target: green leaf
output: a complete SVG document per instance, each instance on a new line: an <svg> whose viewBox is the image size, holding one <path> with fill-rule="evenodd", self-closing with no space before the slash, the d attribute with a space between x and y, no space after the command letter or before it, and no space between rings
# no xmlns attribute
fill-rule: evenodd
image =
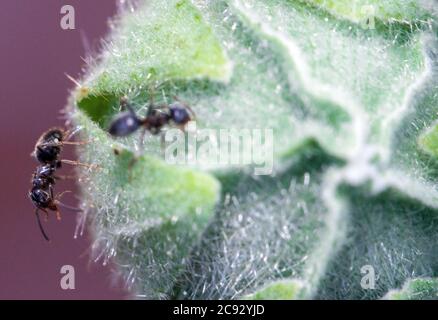
<svg viewBox="0 0 438 320"><path fill-rule="evenodd" d="M243 297L243 299L248 300L291 300L295 298L300 289L300 283L295 281L289 280L282 280L284 281L279 281L272 283L265 287L261 289L255 293Z"/></svg>
<svg viewBox="0 0 438 320"><path fill-rule="evenodd" d="M406 33L404 29L396 26L389 32L377 29L365 29L330 17L308 6L280 0L260 1L237 1L232 1L237 13L264 38L282 54L289 71L289 80L303 91L299 95L306 96L308 108L315 108L314 112L329 121L332 126L336 124L331 117L325 114L328 105L346 113L339 131L334 135L328 135L325 131L313 129L312 133L329 152L347 157L367 143L375 145L377 156L385 158L391 137L392 122L398 120L406 110L406 99L415 84L427 72L421 32L412 32Z"/></svg>
<svg viewBox="0 0 438 320"><path fill-rule="evenodd" d="M104 257L103 262L116 255L120 264L120 271L126 271L127 283L140 293L147 290L149 298L165 298L170 294L169 290L173 285L173 280L180 272L182 261L205 227L212 215L213 209L219 199L220 187L217 180L210 175L186 168L169 165L151 156L144 155L133 162L133 154L114 141L91 120L80 111L76 111L73 117L74 121L81 126L81 134L87 137L92 137L93 141L80 149L80 158L82 162L95 163L98 158L99 169L82 173L82 200L85 206L92 210L96 210L91 221L93 225L95 238L94 251L96 258Z"/></svg>
<svg viewBox="0 0 438 320"><path fill-rule="evenodd" d="M394 190L388 190L378 195L370 195L364 187L354 190L345 188L345 192L350 201L351 222L348 229L347 241L340 252L333 258L321 283L316 298L331 299L375 299L383 297L391 288L399 287L408 279L412 277L426 277L435 275L438 270L438 256L436 252L436 245L438 241L438 218L437 211L408 198ZM365 266L372 266L375 278L375 289L361 287L361 280L368 274L360 270Z"/></svg>
<svg viewBox="0 0 438 320"><path fill-rule="evenodd" d="M224 203L216 209L217 214L205 232L199 244L194 249L186 265L186 272L182 274L178 282L179 291L176 298L201 299L238 298L279 279L287 278L302 279L302 292L309 290L309 284L314 285L317 280L329 254L342 232L337 233L343 224L332 225L343 214L333 208L327 208L321 196L323 172L330 166L336 166L339 162L322 153L316 148L309 148L295 159L290 169L275 178L266 176L255 177L247 176L232 177L228 175L219 177L223 187ZM248 186L252 187L248 193Z"/></svg>
<svg viewBox="0 0 438 320"><path fill-rule="evenodd" d="M404 1L390 0L308 0L303 0L309 3L316 5L330 12L339 17L347 19L356 22L362 22L371 17L374 17L385 22L400 22L408 24L419 22L424 23L429 16L428 11L421 6L421 2L413 0Z"/></svg>
<svg viewBox="0 0 438 320"><path fill-rule="evenodd" d="M438 279L428 279L418 278L416 279L411 279L406 282L402 289L398 290L391 290L385 297L385 299L392 300L428 300L438 300Z"/></svg>
<svg viewBox="0 0 438 320"><path fill-rule="evenodd" d="M438 156L438 127L437 125L433 125L420 135L418 143L421 148L422 149L426 152L433 156Z"/></svg>
<svg viewBox="0 0 438 320"><path fill-rule="evenodd" d="M98 59L93 61L70 102L70 117L82 130L83 139L96 139L78 152L83 162L99 162L101 170L81 173L82 200L91 213L88 220L94 233L95 252L108 259L114 257L125 277L140 297L205 299L220 298L380 298L412 277L432 278L438 275L438 263L433 249L437 246L438 164L435 153L438 97L437 26L433 14L411 1L337 1L240 0L218 1L154 1L140 1L137 7L122 9ZM273 173L267 176L253 175L254 165L198 161L182 166L172 166L163 161L159 137L147 136L144 152L133 166L131 160L139 151L139 134L116 140L104 133L111 119L119 110L118 100L125 94L142 117L149 102L168 103L176 96L189 104L196 114L196 129L271 129L273 134L273 150L265 149L267 166L272 160ZM360 269L364 264L373 266L378 276L375 290L362 290ZM376 5L376 28L359 23L366 17L356 6ZM243 156L251 156L252 150L242 150Z"/></svg>
<svg viewBox="0 0 438 320"><path fill-rule="evenodd" d="M177 1L151 1L140 4L141 8L124 11L123 19L115 19L112 23L113 34L104 44L105 49L100 56L98 64L87 77L84 86L90 88L91 93L100 94L104 92L119 93L131 89L139 89L152 83L156 80L206 78L225 81L231 76L231 64L216 37L197 9L187 0Z"/></svg>

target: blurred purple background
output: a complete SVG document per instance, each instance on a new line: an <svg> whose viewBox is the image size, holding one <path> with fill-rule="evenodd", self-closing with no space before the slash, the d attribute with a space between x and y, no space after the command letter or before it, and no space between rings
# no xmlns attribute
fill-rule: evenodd
<svg viewBox="0 0 438 320"><path fill-rule="evenodd" d="M81 32L86 36L94 49L99 49L99 38L107 32L107 19L115 13L116 8L115 1L87 0L46 0L42 1L20 0L1 0L0 5L0 96L1 124L0 128L1 176L0 275L0 299L116 299L129 297L127 292L123 291L120 283L113 284L110 265L104 268L101 264L90 262L88 252L90 245L87 235L75 240L73 237L77 214L63 210L63 219L57 222L53 214L44 226L52 241L48 244L40 234L34 214L34 208L27 196L31 175L37 164L29 155L41 133L52 126L64 124L59 112L65 106L68 92L73 85L63 73L77 77L80 73L85 53L81 37ZM60 286L60 268L67 264L75 267L76 290L62 290ZM76 18L76 30L64 30L60 28L61 8L65 4L74 5ZM71 190L74 192L62 199L64 203L77 205L74 195L75 187L73 183L60 182L55 191ZM66 147L69 151L65 153L65 158L73 159L72 147ZM63 174L69 174L70 168L64 165Z"/></svg>

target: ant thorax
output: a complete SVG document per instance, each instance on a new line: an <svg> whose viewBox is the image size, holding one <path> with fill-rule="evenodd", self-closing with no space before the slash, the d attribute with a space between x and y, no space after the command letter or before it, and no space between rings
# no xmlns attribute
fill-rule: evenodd
<svg viewBox="0 0 438 320"><path fill-rule="evenodd" d="M144 120L145 127L153 134L158 134L164 126L168 124L170 119L170 115L169 114L158 109L152 109Z"/></svg>

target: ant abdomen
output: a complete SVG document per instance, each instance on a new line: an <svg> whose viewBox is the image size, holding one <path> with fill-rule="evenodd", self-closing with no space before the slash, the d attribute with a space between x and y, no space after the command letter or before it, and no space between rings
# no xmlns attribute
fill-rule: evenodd
<svg viewBox="0 0 438 320"><path fill-rule="evenodd" d="M29 192L29 196L34 204L38 207L43 208L48 208L52 202L52 200L51 195L47 192L37 187L35 187Z"/></svg>
<svg viewBox="0 0 438 320"><path fill-rule="evenodd" d="M136 131L142 124L142 121L131 112L123 112L117 116L112 122L109 128L108 132L113 136L120 137L124 137L129 135Z"/></svg>

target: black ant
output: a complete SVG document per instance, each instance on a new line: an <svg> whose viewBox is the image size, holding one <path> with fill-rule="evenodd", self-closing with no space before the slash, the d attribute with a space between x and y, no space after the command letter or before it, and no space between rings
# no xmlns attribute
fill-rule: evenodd
<svg viewBox="0 0 438 320"><path fill-rule="evenodd" d="M48 210L55 211L58 220L61 218L58 206L64 207L71 210L80 211L80 209L75 208L65 205L58 201L64 192L55 197L53 193L53 188L57 179L61 179L65 177L55 175L56 170L60 168L62 163L92 167L92 165L84 164L77 161L59 159L63 145L69 144L72 145L79 145L89 143L87 142L71 142L67 140L72 136L68 132L56 127L48 130L39 138L36 144L34 152L32 154L40 163L32 177L32 187L29 192L29 196L36 208L35 213L37 217L38 224L44 238L48 241L49 240L42 226L39 215L39 210L44 211L48 217Z"/></svg>
<svg viewBox="0 0 438 320"><path fill-rule="evenodd" d="M162 132L163 127L167 125L173 125L182 129L190 121L195 119L195 115L192 109L186 104L182 102L176 97L173 98L177 101L169 105L168 104L154 105L153 101L149 105L148 111L145 118L140 118L135 112L125 96L120 99L120 105L122 110L128 109L127 110L118 114L112 121L109 127L108 132L115 137L125 137L135 132L141 127L143 127L143 132L141 136L141 144L142 144L145 131L149 131L151 134L156 135Z"/></svg>

